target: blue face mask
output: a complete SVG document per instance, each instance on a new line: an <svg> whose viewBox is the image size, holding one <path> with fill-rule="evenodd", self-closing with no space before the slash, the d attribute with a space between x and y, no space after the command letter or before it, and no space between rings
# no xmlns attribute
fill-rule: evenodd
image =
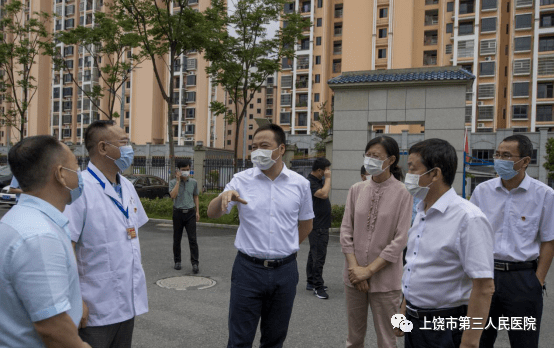
<svg viewBox="0 0 554 349"><path fill-rule="evenodd" d="M120 152L120 157L117 159L110 158L110 157L106 155L109 159L114 160L114 162L118 167L121 171L124 171L130 167L133 161L134 157L134 151L132 147L130 145L118 147L107 142L106 143L110 145L118 148Z"/></svg>
<svg viewBox="0 0 554 349"><path fill-rule="evenodd" d="M501 178L505 180L509 180L516 176L517 175L519 171L514 170L514 165L515 165L514 161L495 159L494 162L494 166L495 170ZM520 161L523 160L522 158Z"/></svg>
<svg viewBox="0 0 554 349"><path fill-rule="evenodd" d="M70 188L66 186L66 188L70 191L71 201L68 203L71 204L77 200L82 194L84 186L84 183L81 175L81 171L76 171L63 167L62 166L63 169L76 173L78 177L78 187L73 189Z"/></svg>

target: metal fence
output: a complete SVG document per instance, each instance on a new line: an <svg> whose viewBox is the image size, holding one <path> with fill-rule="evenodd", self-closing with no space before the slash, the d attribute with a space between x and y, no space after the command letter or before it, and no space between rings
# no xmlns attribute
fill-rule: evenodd
<svg viewBox="0 0 554 349"><path fill-rule="evenodd" d="M306 177L311 173L312 169L312 167L316 159L314 158L314 159L291 160L291 169L292 170L298 173L304 177Z"/></svg>
<svg viewBox="0 0 554 349"><path fill-rule="evenodd" d="M132 166L132 173L156 176L161 178L168 182L171 178L172 172L170 168L170 162L168 158L164 157L154 157L148 158L138 156L134 158ZM88 165L89 159L88 157L77 157L79 166L82 171L86 169ZM189 159L191 162L191 169L194 170L194 164L192 159L187 157L176 157L174 162L178 163L180 160Z"/></svg>
<svg viewBox="0 0 554 349"><path fill-rule="evenodd" d="M226 184L230 182L234 174L233 159L225 158L204 159L204 175L203 192L209 191L210 192L221 192L225 188ZM252 162L248 159L244 165L240 160L236 171L240 172L253 167Z"/></svg>

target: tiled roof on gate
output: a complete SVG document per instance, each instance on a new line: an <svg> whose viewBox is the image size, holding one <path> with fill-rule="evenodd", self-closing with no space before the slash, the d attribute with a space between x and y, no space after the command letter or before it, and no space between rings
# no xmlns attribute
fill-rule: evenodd
<svg viewBox="0 0 554 349"><path fill-rule="evenodd" d="M391 82L405 82L428 81L462 80L468 81L475 79L475 76L467 71L460 68L450 67L450 69L431 70L427 71L420 69L392 70L383 71L347 72L337 77L333 78L328 81L329 85L345 84Z"/></svg>

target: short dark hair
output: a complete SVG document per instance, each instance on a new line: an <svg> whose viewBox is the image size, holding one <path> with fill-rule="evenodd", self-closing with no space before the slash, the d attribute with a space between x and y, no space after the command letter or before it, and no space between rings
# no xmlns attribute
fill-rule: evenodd
<svg viewBox="0 0 554 349"><path fill-rule="evenodd" d="M374 145L378 144L382 145L387 153L388 157L395 156L395 161L390 167L391 174L398 180L401 181L403 178L403 174L401 169L398 165L400 157L399 147L397 142L392 138L388 136L380 136L375 138L374 138L368 142L365 149L365 153Z"/></svg>
<svg viewBox="0 0 554 349"><path fill-rule="evenodd" d="M184 167L191 166L191 160L189 159L181 159L183 160L178 160L176 164L176 167L179 169Z"/></svg>
<svg viewBox="0 0 554 349"><path fill-rule="evenodd" d="M409 149L409 154L419 154L421 158L421 161L428 171L434 168L438 168L441 170L443 177L443 182L451 187L454 181L458 162L456 151L452 145L445 140L434 138L432 139L428 139L417 143Z"/></svg>
<svg viewBox="0 0 554 349"><path fill-rule="evenodd" d="M312 166L312 171L316 171L322 169L320 170L325 170L326 168L331 166L331 164L329 160L323 157L320 157L315 160Z"/></svg>
<svg viewBox="0 0 554 349"><path fill-rule="evenodd" d="M266 124L261 126L254 132L253 139L256 135L256 134L262 131L269 130L273 132L274 134L275 142L276 140L278 147L282 144L286 144L286 136L284 130L279 126L275 124Z"/></svg>
<svg viewBox="0 0 554 349"><path fill-rule="evenodd" d="M62 153L65 150L59 140L52 136L46 135L41 135L24 138L10 149L8 156L8 160L11 171L19 183L20 186L23 191L31 191L42 186L46 185L48 178L44 173L49 171L54 162Z"/></svg>
<svg viewBox="0 0 554 349"><path fill-rule="evenodd" d="M361 175L367 175L369 174L366 169L364 164L363 166L362 164L361 169Z"/></svg>
<svg viewBox="0 0 554 349"><path fill-rule="evenodd" d="M517 142L518 146L519 156L523 158L524 157L529 157L531 158L533 154L533 147L532 143L528 137L524 135L518 134L514 135L504 138L502 142Z"/></svg>
<svg viewBox="0 0 554 349"><path fill-rule="evenodd" d="M114 126L115 122L112 120L97 120L90 124L86 129L84 134L85 146L89 154L92 155L91 152L99 141L97 136L99 132L106 130L110 126Z"/></svg>

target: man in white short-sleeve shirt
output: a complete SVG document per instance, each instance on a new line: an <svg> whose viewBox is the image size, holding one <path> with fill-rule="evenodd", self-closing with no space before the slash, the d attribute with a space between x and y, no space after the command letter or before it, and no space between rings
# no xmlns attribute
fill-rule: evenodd
<svg viewBox="0 0 554 349"><path fill-rule="evenodd" d="M417 214L412 227L408 233L407 255L402 280L402 290L405 296L400 310L413 324L413 331L405 333L405 347L477 347L483 326L478 325L478 321L484 322L493 292L493 232L488 220L479 208L457 195L452 186L457 168L457 156L454 147L444 140L438 139L429 139L418 143L410 148L408 162L409 171L405 181L408 191L416 198L422 200L417 206ZM457 320L455 326L445 327L441 330L433 331L433 318L456 319L467 316L471 319L467 330ZM397 335L403 335L397 330Z"/></svg>
<svg viewBox="0 0 554 349"><path fill-rule="evenodd" d="M494 273L495 291L491 304L489 315L493 324L482 333L480 347L494 347L500 317L519 318L536 318L536 330L512 330L508 332L511 347L538 347L543 304L543 290L545 279L551 264L554 252L554 190L543 183L530 177L526 172L533 153L532 142L524 135L514 135L506 138L500 143L494 156L495 168L500 177L486 181L475 188L470 201L480 207L491 223L495 235L494 254L495 269Z"/></svg>
<svg viewBox="0 0 554 349"><path fill-rule="evenodd" d="M256 167L236 174L219 197L211 201L208 210L208 216L213 219L229 213L234 205L238 206L240 223L235 242L238 253L233 266L228 326L229 330L228 347L251 347L253 342L257 327L261 318L261 340L260 347L282 347L287 333L298 281L298 272L296 256L300 244L308 235L312 229L312 221L314 217L309 180L285 167L282 158L285 152L285 134L281 127L271 124L259 127L254 134L252 146L252 161Z"/></svg>

